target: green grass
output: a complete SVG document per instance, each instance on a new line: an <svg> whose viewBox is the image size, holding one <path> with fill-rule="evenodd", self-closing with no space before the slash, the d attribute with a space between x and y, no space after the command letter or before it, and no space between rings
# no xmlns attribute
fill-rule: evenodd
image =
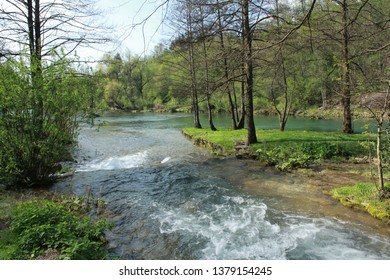
<svg viewBox="0 0 390 280"><path fill-rule="evenodd" d="M213 131L209 129L184 128L183 133L197 144L200 144L199 141L203 141L206 147L206 143L210 144L212 143L219 146L223 149L224 154L234 154L234 141L244 141L246 136L246 130L238 130L224 129L224 128ZM216 148L213 152L218 152ZM212 150L213 148L210 146Z"/></svg>
<svg viewBox="0 0 390 280"><path fill-rule="evenodd" d="M386 222L390 224L390 199L380 199L378 192L374 184L355 184L357 185L346 187L336 188L331 191L332 196L343 204L349 207L361 209L368 212L373 216Z"/></svg>
<svg viewBox="0 0 390 280"><path fill-rule="evenodd" d="M367 135L359 134L345 134L337 132L327 132L305 131L298 130L294 131L286 131L282 132L279 130L257 130L258 143L252 145L254 150L260 145L266 143L277 143L282 144L286 142L340 142L356 142L367 141ZM190 135L195 138L201 138L222 145L229 151L233 151L233 145L234 141L245 141L247 134L247 130L218 129L217 131L212 131L209 129L184 128L183 132Z"/></svg>
<svg viewBox="0 0 390 280"><path fill-rule="evenodd" d="M291 131L269 130L257 130L257 135L258 143L252 144L248 152L251 157L255 157L268 165L272 165L282 170L288 170L298 167L306 167L315 161L340 158L345 159L352 157L362 157L368 155L368 150L361 144L366 142L369 136L362 134L355 134L349 135L336 132ZM241 130L221 129L215 132L207 129L184 128L183 133L197 144L207 147L217 154L235 154L234 145L235 142L245 142L247 135L247 130Z"/></svg>

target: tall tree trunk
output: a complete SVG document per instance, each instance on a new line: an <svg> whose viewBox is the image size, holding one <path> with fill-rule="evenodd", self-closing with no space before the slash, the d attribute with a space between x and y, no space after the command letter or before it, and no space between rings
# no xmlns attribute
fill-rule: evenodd
<svg viewBox="0 0 390 280"><path fill-rule="evenodd" d="M192 18L192 1L187 2L187 18L188 16L187 23L188 32L187 37L188 35L189 51L190 70L191 82L191 91L193 107L194 119L194 127L197 128L202 128L200 121L199 112L199 104L197 87L196 72L195 60L194 47L194 43L192 25L193 25Z"/></svg>
<svg viewBox="0 0 390 280"><path fill-rule="evenodd" d="M213 122L213 118L212 111L213 110L210 99L211 99L210 85L209 76L209 70L208 57L206 41L206 35L203 16L203 12L202 7L200 7L201 11L201 17L202 15L201 23L203 40L202 44L203 48L204 64L205 86L205 91L207 103L208 113L208 119L210 128L213 132L217 130Z"/></svg>
<svg viewBox="0 0 390 280"><path fill-rule="evenodd" d="M377 130L377 167L378 171L379 187L379 192L382 197L385 195L385 191L383 171L382 151L382 136L383 116L381 119L381 122L378 123Z"/></svg>
<svg viewBox="0 0 390 280"><path fill-rule="evenodd" d="M285 58L283 54L283 50L284 44L281 44L279 49L278 51L278 55L280 60L280 64L283 84L283 93L284 101L283 108L279 111L278 106L277 98L274 94L273 100L274 106L279 116L279 121L280 129L283 133L284 132L288 119L291 107L291 98L289 98L289 87L288 85L285 64ZM279 5L279 1L277 0L275 2L276 6L277 24L278 30L278 34L280 31L280 24Z"/></svg>
<svg viewBox="0 0 390 280"><path fill-rule="evenodd" d="M34 106L32 109L33 117L35 128L34 132L38 138L42 134L43 126L43 110L43 100L41 94L41 87L43 86L42 61L41 32L40 7L40 0L27 0L27 16L28 34L29 40L30 62L30 66L32 85L32 98Z"/></svg>
<svg viewBox="0 0 390 280"><path fill-rule="evenodd" d="M224 71L224 75L226 80L226 86L228 97L231 114L232 124L233 131L237 129L237 123L235 111L235 107L232 96L231 87L231 83L229 80L229 73L228 60L226 52L224 37L223 30L219 0L217 0L217 3L218 7L217 7L219 31L220 42L221 50L223 58Z"/></svg>
<svg viewBox="0 0 390 280"><path fill-rule="evenodd" d="M257 143L257 139L255 126L254 119L253 94L253 66L252 43L252 31L250 26L249 17L249 0L242 0L242 24L243 48L245 60L244 64L246 81L246 97L245 101L246 109L246 118L248 134L247 137L247 145Z"/></svg>
<svg viewBox="0 0 390 280"><path fill-rule="evenodd" d="M245 126L245 118L246 114L245 105L245 100L246 90L245 83L246 77L245 79L245 74L244 59L242 62L242 66L241 70L242 72L241 91L241 109L241 114L237 127L239 129L243 129Z"/></svg>
<svg viewBox="0 0 390 280"><path fill-rule="evenodd" d="M197 128L202 128L200 121L199 112L199 104L197 88L196 79L196 75L195 62L193 45L192 41L189 50L190 54L190 58L191 70L190 69L191 75L191 89L193 106L194 120L194 127Z"/></svg>
<svg viewBox="0 0 390 280"><path fill-rule="evenodd" d="M349 134L353 133L352 124L351 101L351 93L350 70L349 45L349 32L348 9L348 5L347 0L343 0L342 7L342 15L343 19L342 22L343 26L342 35L342 63L341 67L342 77L342 93L341 91L342 96L343 118L343 126L342 131Z"/></svg>

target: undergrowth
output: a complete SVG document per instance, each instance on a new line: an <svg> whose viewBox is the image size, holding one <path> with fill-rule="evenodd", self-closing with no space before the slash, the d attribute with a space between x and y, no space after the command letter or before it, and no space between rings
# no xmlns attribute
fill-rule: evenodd
<svg viewBox="0 0 390 280"><path fill-rule="evenodd" d="M11 209L8 218L8 227L0 232L0 259L34 259L45 254L49 250L55 250L58 254L58 259L74 259L78 260L105 259L107 255L105 248L107 242L105 238L105 231L112 226L104 219L94 220L87 216L88 204L85 199L75 198L59 199L53 200L38 198L34 198L30 200L22 202Z"/></svg>
<svg viewBox="0 0 390 280"><path fill-rule="evenodd" d="M284 171L288 171L295 168L306 168L316 161L344 159L348 159L352 157L364 157L368 155L368 148L362 143L366 143L368 139L372 139L369 135L359 134L350 135L334 132L293 131L265 130L257 130L257 136L258 142L248 147L247 152L252 158L256 158L267 165L274 166L278 169ZM203 129L185 128L182 132L196 143L209 143L209 148L218 147L219 150L223 150L226 154L235 154L234 144L239 142L241 143L245 142L247 130L241 130L221 129L214 132L208 129Z"/></svg>

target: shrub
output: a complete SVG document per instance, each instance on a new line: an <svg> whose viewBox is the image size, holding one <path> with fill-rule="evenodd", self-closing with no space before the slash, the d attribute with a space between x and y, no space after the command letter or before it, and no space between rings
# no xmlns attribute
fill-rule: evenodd
<svg viewBox="0 0 390 280"><path fill-rule="evenodd" d="M62 205L48 200L37 200L25 202L18 205L11 215L11 223L5 238L5 251L7 251L7 256L2 256L3 258L12 259L34 259L43 254L49 249L54 249L58 251L62 259L105 259L105 245L106 241L104 237L105 231L111 226L103 219L94 222L88 217L77 215L72 212Z"/></svg>
<svg viewBox="0 0 390 280"><path fill-rule="evenodd" d="M66 61L57 61L50 66L46 66L39 83L32 83L28 67L21 62L10 61L0 66L0 183L23 186L42 186L50 182L59 168L59 162L65 159L69 155L67 151L68 145L72 143L77 126L76 117L82 110L86 110L86 99L87 95L79 78L72 74L74 72Z"/></svg>

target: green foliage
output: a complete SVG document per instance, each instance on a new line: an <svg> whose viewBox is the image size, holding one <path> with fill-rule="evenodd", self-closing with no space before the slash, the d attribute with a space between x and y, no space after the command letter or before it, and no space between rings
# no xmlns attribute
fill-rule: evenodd
<svg viewBox="0 0 390 280"><path fill-rule="evenodd" d="M105 246L104 232L111 226L104 220L99 220L94 222L89 218L81 215L69 210L69 201L63 205L52 201L35 199L34 200L22 203L16 207L12 213L10 219L10 226L7 232L3 237L0 246L6 253L1 254L3 259L34 259L43 254L49 249L53 249L58 251L61 259L105 259ZM71 206L78 208L77 203Z"/></svg>
<svg viewBox="0 0 390 280"><path fill-rule="evenodd" d="M257 130L257 136L259 143L252 144L248 152L259 160L270 166L274 166L280 170L287 171L296 168L305 168L316 161L318 161L341 158L344 159L352 157L359 157L368 155L367 148L360 144L370 138L370 135L360 134L349 135L333 132L286 131L284 132L277 130ZM241 142L245 139L247 131L243 130L220 129L214 132L209 129L186 128L182 131L196 143L207 143L211 147L219 147L218 150L222 150L226 153L231 154L235 154L234 145L235 142Z"/></svg>
<svg viewBox="0 0 390 280"><path fill-rule="evenodd" d="M273 166L283 171L287 171L296 168L307 168L312 163L316 161L330 160L336 158L347 158L354 156L365 155L365 150L357 142L329 142L325 141L309 142L304 142L294 142L284 145L272 143L272 144L263 143L263 148L256 150L258 157L258 159L264 162L268 165Z"/></svg>
<svg viewBox="0 0 390 280"><path fill-rule="evenodd" d="M58 171L59 167L58 163L63 160L69 158L67 148L72 143L77 130L77 124L76 117L90 108L90 90L83 85L84 80L78 77L68 61L61 60L45 66L44 72L32 75L29 68L22 62L9 61L5 64L0 65L0 127L0 183L27 186L38 186L47 184L54 179L52 175ZM35 77L33 82L31 77Z"/></svg>
<svg viewBox="0 0 390 280"><path fill-rule="evenodd" d="M277 146L271 149L260 149L256 150L258 159L259 160L270 166L274 166L281 171L285 171L300 167L308 167L312 160L312 156L296 149L302 148L298 145L289 145L287 149L281 146Z"/></svg>
<svg viewBox="0 0 390 280"><path fill-rule="evenodd" d="M366 211L371 214L371 215L388 223L390 223L390 199L385 199L381 198L374 184L357 184L352 186L337 188L331 191L332 196L338 200L343 204L349 207L361 209ZM390 190L390 186L388 184L385 189Z"/></svg>

